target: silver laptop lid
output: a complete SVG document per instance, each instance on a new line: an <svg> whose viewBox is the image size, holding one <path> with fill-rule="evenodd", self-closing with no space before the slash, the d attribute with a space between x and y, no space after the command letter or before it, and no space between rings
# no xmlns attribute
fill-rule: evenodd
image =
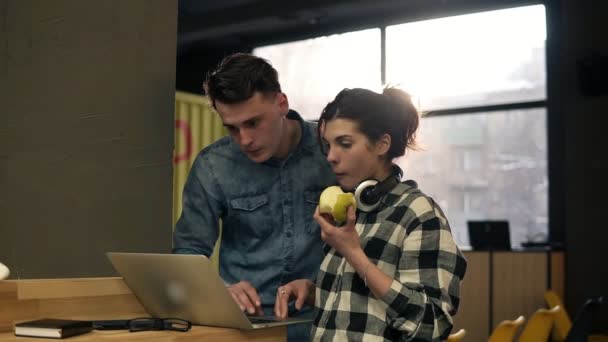
<svg viewBox="0 0 608 342"><path fill-rule="evenodd" d="M215 268L205 256L199 255L188 255L133 253L110 253L106 253L114 267L148 312L152 317L166 318L170 317L188 320L194 324L247 329L251 329L252 325L230 295Z"/></svg>
<svg viewBox="0 0 608 342"><path fill-rule="evenodd" d="M194 324L243 329L253 329L308 322L312 319L291 318L283 321L274 321L269 317L261 317L253 324L234 301L226 288L217 271L210 261L204 255L190 255L135 253L122 253L110 252L106 254L114 267L151 316L161 318L178 318L188 320Z"/></svg>

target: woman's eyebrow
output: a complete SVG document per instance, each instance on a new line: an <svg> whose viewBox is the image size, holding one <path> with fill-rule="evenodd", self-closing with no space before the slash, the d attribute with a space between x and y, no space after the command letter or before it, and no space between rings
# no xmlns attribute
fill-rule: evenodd
<svg viewBox="0 0 608 342"><path fill-rule="evenodd" d="M344 134L335 137L332 139L331 140L335 141L352 140L352 136L348 134ZM321 139L322 142L328 143L330 141L324 136L322 136Z"/></svg>
<svg viewBox="0 0 608 342"><path fill-rule="evenodd" d="M336 141L341 140L345 140L352 139L352 136L347 134L343 134L345 135L341 135L336 137L335 138Z"/></svg>

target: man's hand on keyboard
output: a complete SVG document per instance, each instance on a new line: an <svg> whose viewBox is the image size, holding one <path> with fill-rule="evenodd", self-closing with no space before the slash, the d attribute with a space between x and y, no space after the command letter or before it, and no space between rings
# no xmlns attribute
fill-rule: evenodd
<svg viewBox="0 0 608 342"><path fill-rule="evenodd" d="M240 306L241 310L245 311L252 315L263 315L263 309L262 311L261 301L256 289L247 281L239 281L241 282L228 286L227 288L231 294L236 303Z"/></svg>

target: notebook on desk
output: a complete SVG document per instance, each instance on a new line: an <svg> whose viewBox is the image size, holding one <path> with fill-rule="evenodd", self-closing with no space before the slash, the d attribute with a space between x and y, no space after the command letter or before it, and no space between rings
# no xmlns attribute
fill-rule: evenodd
<svg viewBox="0 0 608 342"><path fill-rule="evenodd" d="M494 221L487 220L485 221L467 221L470 244L474 250L511 250L509 222L504 220Z"/></svg>
<svg viewBox="0 0 608 342"><path fill-rule="evenodd" d="M244 329L254 329L309 322L309 319L302 319L292 318L282 321L277 320L272 317L251 317L242 312L229 293L215 268L205 256L199 255L156 254L142 253L117 253L111 252L106 254L114 267L151 316L161 318L178 318L188 320L193 324Z"/></svg>

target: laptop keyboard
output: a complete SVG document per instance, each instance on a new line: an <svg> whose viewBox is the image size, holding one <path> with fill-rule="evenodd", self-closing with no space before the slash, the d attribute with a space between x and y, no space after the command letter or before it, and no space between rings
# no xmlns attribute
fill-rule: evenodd
<svg viewBox="0 0 608 342"><path fill-rule="evenodd" d="M250 317L248 317L248 318L252 324L256 324L269 323L277 322L277 320L272 318L251 317Z"/></svg>

